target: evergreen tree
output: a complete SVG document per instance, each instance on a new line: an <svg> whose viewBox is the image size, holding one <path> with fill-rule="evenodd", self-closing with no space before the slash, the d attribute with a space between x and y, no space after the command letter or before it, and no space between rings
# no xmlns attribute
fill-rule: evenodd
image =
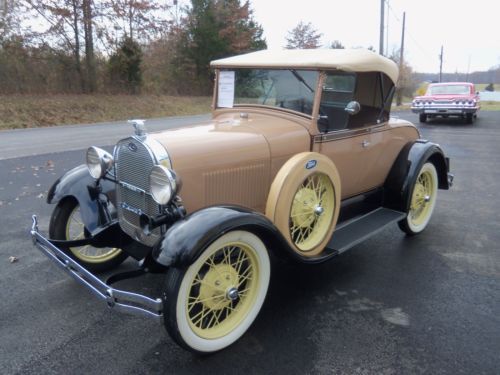
<svg viewBox="0 0 500 375"><path fill-rule="evenodd" d="M141 69L142 55L142 51L138 43L129 37L125 37L116 52L110 57L108 65L111 81L121 89L125 89L129 94L138 94L142 83L142 73Z"/></svg>
<svg viewBox="0 0 500 375"><path fill-rule="evenodd" d="M184 20L184 30L180 43L180 54L189 70L189 65L193 65L195 78L200 85L202 90L209 91L211 86L209 62L215 59L266 48L266 42L262 36L263 32L262 27L255 22L248 1L241 5L239 0L192 0L191 8L187 10L187 14Z"/></svg>

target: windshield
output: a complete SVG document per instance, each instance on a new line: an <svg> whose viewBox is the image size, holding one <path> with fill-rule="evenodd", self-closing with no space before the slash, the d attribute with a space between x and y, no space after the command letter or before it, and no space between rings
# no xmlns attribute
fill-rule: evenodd
<svg viewBox="0 0 500 375"><path fill-rule="evenodd" d="M225 108L242 105L262 105L288 109L306 114L311 116L313 106L314 94L319 74L317 71L298 70L290 69L286 70L270 69L237 69L230 71L226 70L220 71L219 75L218 96L217 106Z"/></svg>
<svg viewBox="0 0 500 375"><path fill-rule="evenodd" d="M466 95L470 94L470 86L468 85L437 85L435 86L431 86L430 85L428 94L431 95L446 95L451 94L462 95Z"/></svg>

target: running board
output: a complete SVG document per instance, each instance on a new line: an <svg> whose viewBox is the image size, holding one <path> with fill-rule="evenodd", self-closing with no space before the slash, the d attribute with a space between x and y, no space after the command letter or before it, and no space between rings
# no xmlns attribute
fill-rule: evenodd
<svg viewBox="0 0 500 375"><path fill-rule="evenodd" d="M345 223L340 224L335 230L332 237L325 250L339 254L362 242L373 235L377 233L390 224L400 221L406 217L406 213L385 208L380 208L360 217L352 219Z"/></svg>

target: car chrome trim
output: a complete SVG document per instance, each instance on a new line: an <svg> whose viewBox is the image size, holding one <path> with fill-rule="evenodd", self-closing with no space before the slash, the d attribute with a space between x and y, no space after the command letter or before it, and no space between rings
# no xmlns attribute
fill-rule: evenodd
<svg viewBox="0 0 500 375"><path fill-rule="evenodd" d="M159 227L149 236L141 239L137 238L137 231L142 231L139 222L139 216L144 214L151 217L155 216L161 213L163 208L153 200L147 181L147 177L150 173L150 169L157 165L161 165L169 169L172 167L170 158L167 151L164 146L149 135L140 136L134 135L130 137L120 140L115 147L114 153L115 165L115 172L118 186L116 195L117 199L118 216L122 230L130 236L147 246L152 247L160 238L163 228ZM129 169L128 158L124 155L129 153L133 154L140 153L140 155L135 155L142 160L141 165L137 164L137 158L135 165L132 170ZM130 152L127 143L134 143L139 149L134 152ZM137 178L146 169L144 184L139 183ZM132 176L136 177L131 180L127 179ZM133 192L131 195L126 192ZM123 201L126 205L121 205Z"/></svg>
<svg viewBox="0 0 500 375"><path fill-rule="evenodd" d="M152 154L153 158L157 164L161 164L167 160L168 165L165 166L172 169L172 163L169 155L167 151L163 145L158 141L148 136L145 137L147 138L143 139L133 137L140 141L149 148Z"/></svg>
<svg viewBox="0 0 500 375"><path fill-rule="evenodd" d="M146 148L151 157L151 159L155 161L156 164L159 164L164 161L167 161L169 168L172 168L171 160L169 155L166 149L156 140L152 138L148 135L144 136L138 136L134 135L130 137L143 144ZM116 161L116 156L115 159Z"/></svg>
<svg viewBox="0 0 500 375"><path fill-rule="evenodd" d="M151 194L145 191L145 190L135 186L135 185L130 184L123 181L118 181L119 184L123 187L135 192L142 194L146 194L150 195Z"/></svg>
<svg viewBox="0 0 500 375"><path fill-rule="evenodd" d="M314 138L314 143L319 143L326 142L334 140L349 138L370 133L373 133L386 130L385 128L386 122L383 123L357 129L346 129L330 132L329 133L316 135Z"/></svg>
<svg viewBox="0 0 500 375"><path fill-rule="evenodd" d="M65 271L79 283L85 287L96 296L105 301L108 307L120 312L149 317L161 322L163 318L163 301L159 298L155 299L139 294L113 288L108 285L95 276L53 244L40 233L38 227L38 221L36 215L32 215L32 225L30 233L34 245L54 263L59 267Z"/></svg>
<svg viewBox="0 0 500 375"><path fill-rule="evenodd" d="M132 124L135 130L135 134L140 137L143 137L147 135L145 124L145 120L141 119L133 119L126 122Z"/></svg>
<svg viewBox="0 0 500 375"><path fill-rule="evenodd" d="M454 174L450 173L447 173L448 184L450 188L451 187L452 187L454 179Z"/></svg>

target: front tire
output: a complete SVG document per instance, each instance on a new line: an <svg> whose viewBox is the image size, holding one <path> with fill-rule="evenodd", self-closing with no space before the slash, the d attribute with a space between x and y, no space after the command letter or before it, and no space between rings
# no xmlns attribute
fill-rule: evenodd
<svg viewBox="0 0 500 375"><path fill-rule="evenodd" d="M426 162L420 170L412 189L410 207L406 218L398 222L400 229L409 235L414 235L423 231L429 222L435 206L437 196L438 180L437 172L435 166L430 162Z"/></svg>
<svg viewBox="0 0 500 375"><path fill-rule="evenodd" d="M467 113L465 118L466 124L472 124L474 120L474 115L471 113Z"/></svg>
<svg viewBox="0 0 500 375"><path fill-rule="evenodd" d="M163 295L167 309L164 318L166 328L171 337L181 346L195 353L211 353L225 348L240 338L252 324L259 312L266 296L270 277L270 262L266 247L258 237L250 232L237 230L226 233L208 246L195 262L185 269L172 268L168 271Z"/></svg>
<svg viewBox="0 0 500 375"><path fill-rule="evenodd" d="M80 239L85 237L85 227L81 220L80 211L80 207L77 201L73 199L66 199L59 203L55 208L52 214L49 227L49 235L51 239L62 240L73 240ZM107 271L117 267L129 256L119 248L96 248L88 245L86 246L65 248L61 247L61 250L84 267L91 272L98 273Z"/></svg>
<svg viewBox="0 0 500 375"><path fill-rule="evenodd" d="M419 116L419 122L424 123L427 121L427 115L422 113Z"/></svg>

